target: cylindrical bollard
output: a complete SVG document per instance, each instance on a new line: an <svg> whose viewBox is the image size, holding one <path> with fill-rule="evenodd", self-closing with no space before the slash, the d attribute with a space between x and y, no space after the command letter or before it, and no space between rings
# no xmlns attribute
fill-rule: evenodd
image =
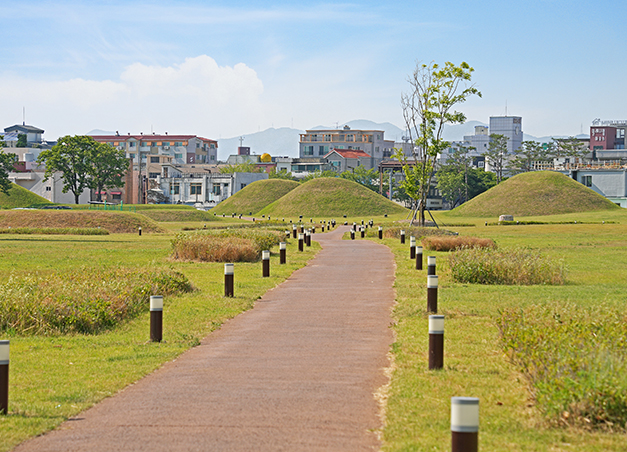
<svg viewBox="0 0 627 452"><path fill-rule="evenodd" d="M470 397L451 397L451 416L452 452L478 452L479 415L479 399Z"/></svg>
<svg viewBox="0 0 627 452"><path fill-rule="evenodd" d="M428 256L427 261L427 274L430 275L436 275L436 257L434 256Z"/></svg>
<svg viewBox="0 0 627 452"><path fill-rule="evenodd" d="M162 342L163 311L163 296L150 296L150 338L151 342Z"/></svg>
<svg viewBox="0 0 627 452"><path fill-rule="evenodd" d="M434 275L427 275L427 311L430 312L437 313L437 304L438 280L438 276Z"/></svg>
<svg viewBox="0 0 627 452"><path fill-rule="evenodd" d="M378 237L379 239L383 239L383 229L380 225L378 228Z"/></svg>
<svg viewBox="0 0 627 452"><path fill-rule="evenodd" d="M285 238L286 240L290 238L291 236L291 232L288 230L286 230L285 233Z"/></svg>
<svg viewBox="0 0 627 452"><path fill-rule="evenodd" d="M0 340L0 414L8 414L9 377L9 363L10 359L9 357L10 341L8 340Z"/></svg>
<svg viewBox="0 0 627 452"><path fill-rule="evenodd" d="M234 263L225 263L224 269L225 281L225 297L234 297Z"/></svg>
<svg viewBox="0 0 627 452"><path fill-rule="evenodd" d="M325 232L325 226L324 223L321 227L321 232Z"/></svg>
<svg viewBox="0 0 627 452"><path fill-rule="evenodd" d="M435 370L443 368L444 329L444 315L429 315L429 360L428 365L429 370Z"/></svg>
<svg viewBox="0 0 627 452"><path fill-rule="evenodd" d="M364 238L365 236L365 227L363 226L360 227L361 238Z"/></svg>
<svg viewBox="0 0 627 452"><path fill-rule="evenodd" d="M422 246L417 246L416 249L416 269L418 270L422 270L423 268L423 250Z"/></svg>
<svg viewBox="0 0 627 452"><path fill-rule="evenodd" d="M410 236L410 259L415 259L416 255L416 239L414 236Z"/></svg>
<svg viewBox="0 0 627 452"><path fill-rule="evenodd" d="M141 236L142 234L142 230L141 226L139 227L138 228L138 235Z"/></svg>
<svg viewBox="0 0 627 452"><path fill-rule="evenodd" d="M353 222L352 226L352 230L355 231L357 230L357 226L355 222Z"/></svg>
<svg viewBox="0 0 627 452"><path fill-rule="evenodd" d="M262 253L262 277L269 277L270 275L270 251L268 250L263 250Z"/></svg>
<svg viewBox="0 0 627 452"><path fill-rule="evenodd" d="M352 228L350 231L351 240L354 240L355 238L355 232Z"/></svg>
<svg viewBox="0 0 627 452"><path fill-rule="evenodd" d="M298 235L298 247L300 252L303 252L304 250L304 234L300 233Z"/></svg>
<svg viewBox="0 0 627 452"><path fill-rule="evenodd" d="M311 231L312 234L315 234L315 226L312 226Z"/></svg>
<svg viewBox="0 0 627 452"><path fill-rule="evenodd" d="M297 227L294 223L293 228L293 238L297 238Z"/></svg>
<svg viewBox="0 0 627 452"><path fill-rule="evenodd" d="M305 236L306 242L306 246L309 247L311 246L311 232L308 228L308 230L306 230Z"/></svg>
<svg viewBox="0 0 627 452"><path fill-rule="evenodd" d="M405 244L405 232L406 231L402 230L400 232L400 242L401 244Z"/></svg>
<svg viewBox="0 0 627 452"><path fill-rule="evenodd" d="M299 228L299 232L302 233L304 233L305 229L303 224L300 224Z"/></svg>
<svg viewBox="0 0 627 452"><path fill-rule="evenodd" d="M286 242L280 242L280 264L286 264Z"/></svg>

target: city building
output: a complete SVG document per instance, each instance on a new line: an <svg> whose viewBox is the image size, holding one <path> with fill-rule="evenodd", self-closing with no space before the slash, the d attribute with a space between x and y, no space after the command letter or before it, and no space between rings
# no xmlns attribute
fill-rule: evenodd
<svg viewBox="0 0 627 452"><path fill-rule="evenodd" d="M333 170L333 166L323 157L316 158L312 157L304 158L278 157L272 159L276 165L276 171L279 172L283 170L292 174L293 177L301 179L311 174L318 172Z"/></svg>
<svg viewBox="0 0 627 452"><path fill-rule="evenodd" d="M327 160L327 161L332 167L334 171L340 173L353 170L359 166L362 166L369 170L373 168L373 158L365 152L361 150L345 149L334 149L323 157Z"/></svg>
<svg viewBox="0 0 627 452"><path fill-rule="evenodd" d="M41 150L45 149L49 149L57 143L54 141L47 141L43 139L44 130L24 123L21 125L15 125L5 128L2 140L5 142L4 146L8 148L16 148L18 144L19 135L26 135L26 148L37 149ZM39 152L35 150L36 158Z"/></svg>
<svg viewBox="0 0 627 452"><path fill-rule="evenodd" d="M510 155L516 150L520 149L523 140L522 121L522 117L514 116L496 116L494 117L490 117L489 126L489 135L496 134L502 135L508 138L507 143L507 150Z"/></svg>
<svg viewBox="0 0 627 452"><path fill-rule="evenodd" d="M475 135L468 135L463 137L464 145L469 148L474 148L470 151L474 155L479 155L488 151L488 148L490 140L489 136L490 132L488 127L483 125L479 125L474 127Z"/></svg>
<svg viewBox="0 0 627 452"><path fill-rule="evenodd" d="M317 157L323 157L334 149L344 149L359 150L363 151L373 159L373 163L371 167L376 167L382 159L392 157L394 145L394 140L385 140L383 130L363 130L351 129L349 126L345 126L341 129L306 130L306 133L300 135L299 154L300 158Z"/></svg>

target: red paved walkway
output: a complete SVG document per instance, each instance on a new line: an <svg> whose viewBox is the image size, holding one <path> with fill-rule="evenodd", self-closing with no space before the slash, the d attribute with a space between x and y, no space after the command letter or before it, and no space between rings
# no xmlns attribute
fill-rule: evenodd
<svg viewBox="0 0 627 452"><path fill-rule="evenodd" d="M386 382L382 369L389 364L386 355L392 340L390 313L394 298L393 287L394 262L392 253L384 246L368 241L341 241L346 226L330 233L313 235L324 248L306 267L296 272L284 283L266 294L253 309L237 317L206 338L201 344L115 396L105 400L52 432L22 444L15 451L355 451L378 450L379 444L373 431L381 427L374 392Z"/></svg>

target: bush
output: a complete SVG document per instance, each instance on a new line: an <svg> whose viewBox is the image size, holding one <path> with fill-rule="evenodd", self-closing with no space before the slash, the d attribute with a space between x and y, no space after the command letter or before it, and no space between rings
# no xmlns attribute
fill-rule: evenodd
<svg viewBox="0 0 627 452"><path fill-rule="evenodd" d="M447 236L433 236L431 237L425 237L421 242L425 250L442 251L452 251L464 248L496 248L496 245L493 240L489 239L473 237Z"/></svg>
<svg viewBox="0 0 627 452"><path fill-rule="evenodd" d="M208 230L191 233L179 233L172 241L173 253L172 257L177 260L215 262L250 262L259 259L262 250L268 250L273 246L278 245L284 237L283 233L271 230L243 229Z"/></svg>
<svg viewBox="0 0 627 452"><path fill-rule="evenodd" d="M561 285L565 280L565 269L563 263L553 262L550 258L541 256L539 252L521 248L505 250L497 250L489 248L470 248L454 252L449 258L449 263L454 280L463 283L490 284L519 285L531 285L538 284Z"/></svg>
<svg viewBox="0 0 627 452"><path fill-rule="evenodd" d="M149 309L149 295L169 295L192 291L192 285L182 274L172 270L155 270L118 267L120 268L85 268L69 273L52 274L44 277L27 276L23 277L10 277L7 283L0 285L0 331L28 335L40 335L78 333L94 334L110 328Z"/></svg>
<svg viewBox="0 0 627 452"><path fill-rule="evenodd" d="M627 425L627 315L604 307L590 312L571 305L546 307L535 305L526 309L506 309L501 312L497 322L501 335L503 347L513 362L525 376L540 409L550 421L555 423L599 428L624 429Z"/></svg>
<svg viewBox="0 0 627 452"><path fill-rule="evenodd" d="M454 233L444 229L423 227L409 226L405 227L399 226L388 226L390 227L383 226L383 232L384 238L400 238L400 231L404 229L407 239L411 236L418 238L429 236L439 236L454 235ZM378 234L377 229L373 228L376 234Z"/></svg>

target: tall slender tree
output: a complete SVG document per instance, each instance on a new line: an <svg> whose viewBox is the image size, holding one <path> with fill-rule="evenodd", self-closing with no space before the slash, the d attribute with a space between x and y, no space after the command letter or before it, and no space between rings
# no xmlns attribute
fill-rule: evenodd
<svg viewBox="0 0 627 452"><path fill-rule="evenodd" d="M403 163L405 178L402 184L404 191L415 201L412 224L417 215L421 225L425 225L425 214L426 202L434 174L434 166L437 156L450 145L442 137L445 124L465 123L466 115L455 110L456 105L465 102L471 95L482 95L470 82L474 69L464 62L457 66L448 61L442 66L432 62L428 64L418 63L413 73L408 79L410 91L401 95L401 103L404 120L410 140L414 145L412 149L413 162L408 162L402 151L397 149L396 157Z"/></svg>
<svg viewBox="0 0 627 452"><path fill-rule="evenodd" d="M503 174L509 157L507 146L508 137L500 134L491 134L488 146L488 150L481 154L485 157L486 163L490 165L492 171L496 174L497 184L501 182L503 178Z"/></svg>

